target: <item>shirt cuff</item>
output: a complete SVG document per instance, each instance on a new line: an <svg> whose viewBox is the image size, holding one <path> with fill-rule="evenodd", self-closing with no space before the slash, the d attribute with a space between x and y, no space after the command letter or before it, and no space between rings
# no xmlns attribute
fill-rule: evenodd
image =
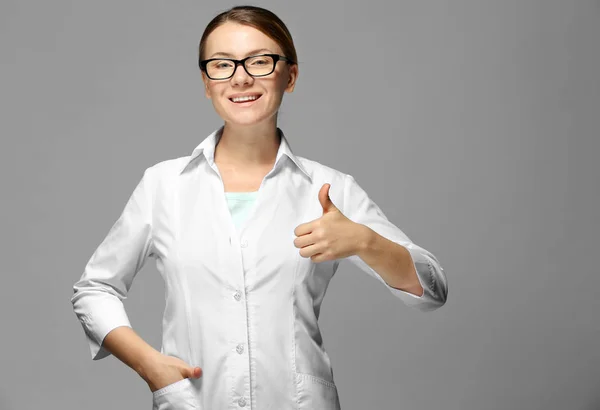
<svg viewBox="0 0 600 410"><path fill-rule="evenodd" d="M430 257L419 247L412 243L402 244L409 252L419 281L423 290L423 294L419 296L403 290L392 287L386 282L382 280L391 293L403 301L407 306L416 308L423 311L429 311L434 310L442 306L445 302L445 288L442 284L438 283L438 278L444 278L443 273L443 268L434 260Z"/></svg>
<svg viewBox="0 0 600 410"><path fill-rule="evenodd" d="M112 354L102 346L104 339L109 332L118 327L123 326L132 327L126 313L122 302L113 295L103 294L92 295L88 294L86 298L73 301L75 313L83 327L87 338L91 354L92 360L99 360Z"/></svg>

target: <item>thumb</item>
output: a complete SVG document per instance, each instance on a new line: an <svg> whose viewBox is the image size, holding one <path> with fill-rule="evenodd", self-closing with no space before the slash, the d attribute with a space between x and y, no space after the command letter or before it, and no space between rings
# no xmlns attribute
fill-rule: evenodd
<svg viewBox="0 0 600 410"><path fill-rule="evenodd" d="M329 190L331 185L329 184L324 184L320 190L318 195L319 201L323 209L323 213L326 213L331 211L337 209L331 200L329 196Z"/></svg>
<svg viewBox="0 0 600 410"><path fill-rule="evenodd" d="M202 373L202 369L199 367L189 367L188 370L188 377L191 378L197 378L201 377Z"/></svg>

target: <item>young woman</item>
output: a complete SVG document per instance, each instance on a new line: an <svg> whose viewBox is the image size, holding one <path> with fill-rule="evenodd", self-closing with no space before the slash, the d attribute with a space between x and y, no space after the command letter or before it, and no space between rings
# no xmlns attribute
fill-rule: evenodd
<svg viewBox="0 0 600 410"><path fill-rule="evenodd" d="M400 229L393 225L352 176L292 153L287 139L277 125L277 115L284 93L293 91L299 74L293 39L281 19L263 8L245 6L233 8L215 17L206 28L199 46L199 62L206 94L225 124L202 141L189 156L164 161L147 168L120 216L89 261L72 298L75 313L83 326L95 361L112 354L137 372L147 383L153 395L153 409L302 409L321 410L341 408L329 358L325 351L318 324L319 310L327 287L341 260L347 259L378 280L408 306L428 311L444 305L447 293L446 276L434 255L411 241ZM156 351L133 331L122 303L136 275L149 257L154 257L165 284L166 295L161 352Z"/></svg>

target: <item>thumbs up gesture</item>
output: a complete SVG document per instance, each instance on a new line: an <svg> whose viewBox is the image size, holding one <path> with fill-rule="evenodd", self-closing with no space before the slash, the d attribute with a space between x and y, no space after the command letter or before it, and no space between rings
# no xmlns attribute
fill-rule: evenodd
<svg viewBox="0 0 600 410"><path fill-rule="evenodd" d="M297 226L294 231L295 236L294 245L300 249L300 255L306 258L310 257L315 263L344 258L356 254L364 244L365 232L366 227L350 220L334 205L329 196L330 184L324 184L319 191L318 198L323 210L323 215L317 219Z"/></svg>

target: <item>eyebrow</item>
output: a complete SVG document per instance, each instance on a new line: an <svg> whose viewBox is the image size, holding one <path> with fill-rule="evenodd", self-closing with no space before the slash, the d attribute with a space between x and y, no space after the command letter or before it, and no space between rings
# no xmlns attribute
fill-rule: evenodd
<svg viewBox="0 0 600 410"><path fill-rule="evenodd" d="M272 54L274 54L274 52L268 49L264 48L260 49L257 49L249 52L247 55L248 56L254 55L258 53L265 52ZM208 59L214 58L219 56L231 58L234 58L234 55L224 52L216 52L218 53L214 53L211 57L208 57Z"/></svg>

